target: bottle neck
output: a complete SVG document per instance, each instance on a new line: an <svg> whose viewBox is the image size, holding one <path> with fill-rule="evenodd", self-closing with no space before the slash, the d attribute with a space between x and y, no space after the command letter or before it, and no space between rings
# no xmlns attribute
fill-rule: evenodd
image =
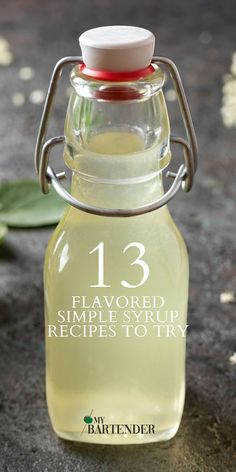
<svg viewBox="0 0 236 472"><path fill-rule="evenodd" d="M151 203L162 196L164 192L161 173L143 181L131 180L125 182L113 183L103 182L101 179L95 182L73 171L72 178L72 186L71 191L73 196L85 203L102 207L111 208L119 208L124 209L133 208Z"/></svg>

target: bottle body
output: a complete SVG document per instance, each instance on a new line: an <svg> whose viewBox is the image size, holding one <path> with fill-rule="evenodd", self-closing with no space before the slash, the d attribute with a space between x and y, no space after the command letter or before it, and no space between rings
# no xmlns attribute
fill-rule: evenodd
<svg viewBox="0 0 236 472"><path fill-rule="evenodd" d="M169 439L177 431L183 411L185 388L185 336L181 335L186 325L188 282L188 259L184 242L166 207L155 212L128 219L108 218L81 213L71 207L56 230L48 246L45 263L46 357L47 401L53 427L59 436L73 440L110 444L120 444L139 443ZM120 284L123 280L132 285L138 285L144 274L142 265L131 264L139 258L149 267L149 276L143 285L131 289ZM87 416L104 418L98 433L89 432L84 419ZM99 282L98 268L99 250L92 252L102 241L104 266L100 281L107 287L91 287ZM123 427L109 427L108 434L103 425L138 425L132 434ZM49 336L48 325L56 326L56 335ZM140 248L145 248L144 254L140 253Z"/></svg>

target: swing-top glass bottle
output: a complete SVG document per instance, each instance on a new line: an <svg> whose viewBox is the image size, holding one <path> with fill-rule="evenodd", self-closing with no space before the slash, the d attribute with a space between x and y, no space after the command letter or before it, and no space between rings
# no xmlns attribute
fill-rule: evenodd
<svg viewBox="0 0 236 472"><path fill-rule="evenodd" d="M46 384L48 408L53 428L60 437L80 441L109 444L125 444L167 440L175 434L179 426L184 405L185 387L185 351L187 323L188 279L188 258L184 240L172 218L166 205L181 186L187 192L191 187L196 166L196 140L188 107L177 69L169 59L158 57L153 58L154 36L148 31L141 28L119 26L99 28L84 33L80 38L83 58L65 58L57 64L52 78L41 124L36 151L36 164L44 193L48 192L51 184L68 203L67 209L52 236L46 252L44 273L46 336ZM47 122L57 81L63 66L69 63L75 64L71 74L72 89L65 122L65 135L45 141ZM161 64L169 69L176 88L188 138L170 138L169 120L163 93L164 75ZM49 164L49 151L53 145L64 142L64 161L72 173L71 195L62 185L63 174L56 174ZM166 171L172 184L168 191L164 193L163 176L171 160L171 147L176 143L183 147L184 162L176 173Z"/></svg>

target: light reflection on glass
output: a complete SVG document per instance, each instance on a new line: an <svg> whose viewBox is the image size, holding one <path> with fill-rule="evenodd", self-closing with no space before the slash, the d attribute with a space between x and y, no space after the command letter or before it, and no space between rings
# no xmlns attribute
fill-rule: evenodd
<svg viewBox="0 0 236 472"><path fill-rule="evenodd" d="M60 258L59 271L60 273L63 270L69 259L69 255L68 252L69 246L67 242L62 250Z"/></svg>

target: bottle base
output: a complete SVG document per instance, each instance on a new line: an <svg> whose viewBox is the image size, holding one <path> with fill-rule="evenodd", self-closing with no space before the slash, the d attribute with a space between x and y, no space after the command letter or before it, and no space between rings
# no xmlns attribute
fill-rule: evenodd
<svg viewBox="0 0 236 472"><path fill-rule="evenodd" d="M62 439L77 442L97 444L110 445L123 445L142 444L156 442L160 442L169 440L174 437L178 430L179 424L173 427L166 430L159 431L154 434L131 434L133 435L125 434L90 434L82 432L70 431L55 430L56 434Z"/></svg>

